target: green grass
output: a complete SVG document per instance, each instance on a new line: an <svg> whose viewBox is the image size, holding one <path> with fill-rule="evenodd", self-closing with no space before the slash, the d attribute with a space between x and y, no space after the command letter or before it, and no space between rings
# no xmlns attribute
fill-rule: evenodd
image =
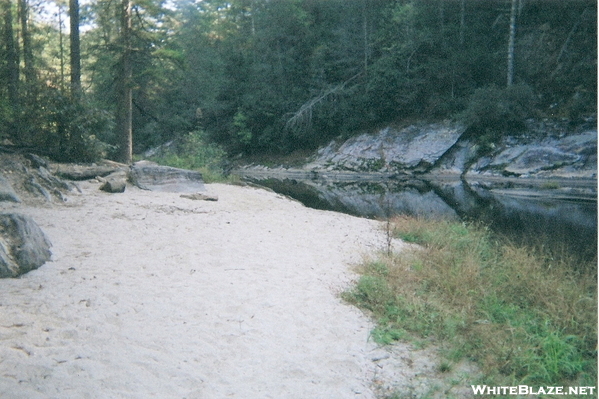
<svg viewBox="0 0 599 399"><path fill-rule="evenodd" d="M551 181L547 181L549 182L545 182L539 187L542 189L551 190L555 190L560 188L560 187L559 183Z"/></svg>
<svg viewBox="0 0 599 399"><path fill-rule="evenodd" d="M151 158L151 160L160 164L185 169L198 171L202 174L203 178L206 183L221 182L233 182L238 178L231 176L225 176L223 166L226 159L226 152L219 146L208 141L203 131L197 131L189 133L180 139L178 146L174 149L163 153L158 156Z"/></svg>
<svg viewBox="0 0 599 399"><path fill-rule="evenodd" d="M497 238L485 227L445 221L430 221L403 217L392 220L394 236L419 245L397 254L381 254L378 259L364 264L360 269L362 275L356 286L342 294L344 299L370 312L377 322L371 338L382 344L388 344L396 340L417 339L423 342L433 340L443 348L446 359L440 367L465 359L476 362L483 373L482 382L487 384L552 386L597 385L597 278L595 261L584 261L565 254L560 257L541 249L521 247Z"/></svg>

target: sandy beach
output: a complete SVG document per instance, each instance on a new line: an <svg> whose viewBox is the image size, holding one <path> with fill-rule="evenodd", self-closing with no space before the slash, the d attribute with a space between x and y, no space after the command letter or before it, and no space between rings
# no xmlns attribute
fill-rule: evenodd
<svg viewBox="0 0 599 399"><path fill-rule="evenodd" d="M357 277L350 269L367 254L384 248L385 238L379 222L336 213L309 209L299 203L266 190L218 184L207 185L208 193L219 197L218 202L189 200L175 193L148 192L129 186L124 194L108 194L98 190L98 183L82 182L82 193L72 193L65 204L28 205L2 204L2 212L15 211L32 216L52 242L52 261L17 279L0 279L0 397L5 398L318 398L375 398L371 386L376 367L372 359L377 347L368 337L373 324L361 311L344 303L337 295Z"/></svg>

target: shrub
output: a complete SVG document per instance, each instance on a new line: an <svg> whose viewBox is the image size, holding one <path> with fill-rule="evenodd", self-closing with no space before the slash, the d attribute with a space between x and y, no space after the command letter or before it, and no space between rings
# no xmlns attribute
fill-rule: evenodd
<svg viewBox="0 0 599 399"><path fill-rule="evenodd" d="M109 145L104 141L112 134L113 126L113 120L109 113L83 101L75 101L54 87L49 86L39 90L35 90L19 104L7 111L0 106L0 122L4 122L9 129L7 136L18 146L29 147L56 160L66 162L92 162L105 157L114 147Z"/></svg>
<svg viewBox="0 0 599 399"><path fill-rule="evenodd" d="M528 86L520 84L502 88L493 85L477 89L470 98L467 108L458 116L469 128L472 133L476 136L480 136L484 134L492 134L498 137L512 130L517 130L523 127L525 119L532 116L535 102L533 90Z"/></svg>
<svg viewBox="0 0 599 399"><path fill-rule="evenodd" d="M99 138L110 136L113 126L112 117L106 112L94 107L84 104L67 102L55 113L56 129L54 133L57 137L56 146L47 146L53 150L51 156L59 161L82 162L92 162L108 156L116 147L108 144Z"/></svg>
<svg viewBox="0 0 599 399"><path fill-rule="evenodd" d="M194 131L187 134L180 138L178 144L164 153L154 158L156 162L167 165L180 168L194 170L200 170L207 182L221 180L223 177L223 170L226 159L226 153L221 147L216 144L209 142L203 131Z"/></svg>

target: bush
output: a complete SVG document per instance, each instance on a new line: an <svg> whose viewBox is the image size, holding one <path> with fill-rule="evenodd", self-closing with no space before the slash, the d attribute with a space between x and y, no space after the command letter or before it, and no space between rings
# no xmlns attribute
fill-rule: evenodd
<svg viewBox="0 0 599 399"><path fill-rule="evenodd" d="M525 120L533 114L535 100L533 91L529 86L520 84L511 86L503 89L493 85L477 89L471 97L466 108L462 113L458 115L458 119L462 120L476 136L480 136L484 134L492 134L496 137L523 128Z"/></svg>
<svg viewBox="0 0 599 399"><path fill-rule="evenodd" d="M116 147L108 144L100 139L100 137L106 137L111 134L113 127L112 118L110 114L97 108L87 105L67 102L62 108L58 109L55 117L57 121L57 129L55 133L58 140L58 145L54 147L51 156L56 159L61 161L80 162L92 162L102 158L106 158Z"/></svg>
<svg viewBox="0 0 599 399"><path fill-rule="evenodd" d="M216 144L209 142L204 131L195 131L186 134L178 140L177 144L162 154L152 159L159 163L174 167L192 170L200 170L207 182L219 180L223 179L223 171L226 160L226 153L221 147Z"/></svg>
<svg viewBox="0 0 599 399"><path fill-rule="evenodd" d="M112 134L113 122L110 114L86 103L74 101L55 88L48 87L34 93L21 104L13 110L15 117L12 126L12 140L16 145L34 148L37 152L47 155L56 160L66 162L92 162L107 156L109 151L114 147L104 143L103 138L108 137Z"/></svg>

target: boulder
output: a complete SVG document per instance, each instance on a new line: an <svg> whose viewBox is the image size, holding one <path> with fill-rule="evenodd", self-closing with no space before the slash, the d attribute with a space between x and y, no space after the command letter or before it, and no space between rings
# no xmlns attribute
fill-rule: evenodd
<svg viewBox="0 0 599 399"><path fill-rule="evenodd" d="M125 191L127 180L127 173L124 171L118 171L109 175L104 178L98 178L103 184L101 185L100 190L110 193L122 193Z"/></svg>
<svg viewBox="0 0 599 399"><path fill-rule="evenodd" d="M29 153L24 156L31 162L32 167L36 168L40 168L42 167L47 169L48 167L48 163L45 159L35 154Z"/></svg>
<svg viewBox="0 0 599 399"><path fill-rule="evenodd" d="M27 216L13 213L9 214L0 214L0 278L15 277L28 272L39 267L49 260L51 256L50 248L51 243L33 219Z"/></svg>
<svg viewBox="0 0 599 399"><path fill-rule="evenodd" d="M201 173L194 171L159 165L155 163L147 161L139 161L132 165L130 177L133 184L142 189L153 191L184 193L195 193L205 191L204 183Z"/></svg>

